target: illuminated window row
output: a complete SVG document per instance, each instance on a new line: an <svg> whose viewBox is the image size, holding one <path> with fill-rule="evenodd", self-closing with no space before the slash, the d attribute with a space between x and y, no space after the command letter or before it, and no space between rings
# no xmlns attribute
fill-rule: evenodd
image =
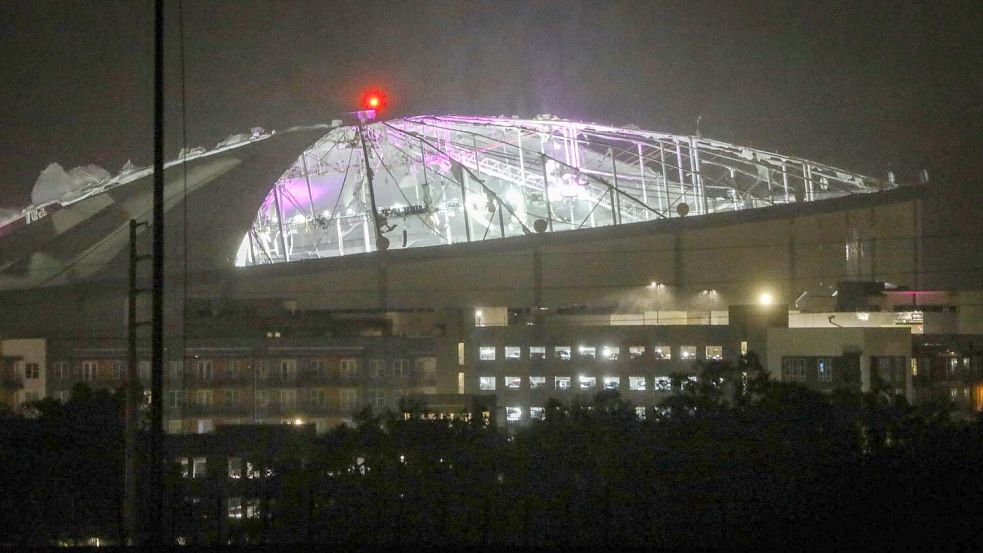
<svg viewBox="0 0 983 553"><path fill-rule="evenodd" d="M616 361L622 358L622 348L618 346L591 346L581 345L576 348L577 358L582 359L598 359L606 361ZM562 360L569 360L573 358L571 346L553 346L550 350L545 346L528 346L527 359L538 360L544 360L548 358ZM667 345L656 345L651 347L651 358L659 360L667 360L672 359L674 347ZM509 361L517 361L523 358L521 346L504 346L502 359ZM498 357L497 346L479 346L479 361L495 361ZM680 359L698 359L698 346L692 345L678 346L677 351ZM704 348L704 359L718 360L723 358L723 347L719 345L709 345ZM646 357L646 346L628 346L625 350L628 359L641 359ZM552 352L551 358L547 356L548 351Z"/></svg>
<svg viewBox="0 0 983 553"><path fill-rule="evenodd" d="M520 406L506 406L505 409L506 422L511 423L517 423L523 421L524 409ZM545 408L542 406L529 406L529 418L532 420L545 420ZM646 420L648 408L642 406L635 406L634 410L636 417L640 420Z"/></svg>
<svg viewBox="0 0 983 553"><path fill-rule="evenodd" d="M624 378L617 376L605 376L599 378L595 376L554 376L549 382L546 376L527 376L529 390L549 390L564 391L576 389L581 390L621 390ZM650 379L644 376L628 376L625 383L629 391L671 391L673 387L672 377L666 376L657 376ZM516 390L523 389L523 376L504 376L502 384L504 390ZM479 391L495 391L497 387L497 376L479 376ZM698 376L687 376L685 383L692 383L698 380ZM683 385L682 381L676 385Z"/></svg>

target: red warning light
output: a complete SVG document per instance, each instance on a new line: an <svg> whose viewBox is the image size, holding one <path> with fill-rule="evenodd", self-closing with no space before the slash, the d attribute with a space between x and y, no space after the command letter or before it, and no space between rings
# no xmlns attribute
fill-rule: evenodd
<svg viewBox="0 0 983 553"><path fill-rule="evenodd" d="M379 112L383 111L387 106L387 99L385 94L378 90L368 90L362 94L360 105L360 108L364 110L373 110Z"/></svg>

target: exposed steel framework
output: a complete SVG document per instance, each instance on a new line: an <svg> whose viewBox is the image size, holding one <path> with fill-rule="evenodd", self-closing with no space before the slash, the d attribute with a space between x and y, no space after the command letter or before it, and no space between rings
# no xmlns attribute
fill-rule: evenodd
<svg viewBox="0 0 983 553"><path fill-rule="evenodd" d="M535 119L495 117L425 115L382 121L360 126L336 126L319 139L275 182L237 252L236 265L243 266L347 255L372 251L468 242L542 232L553 232L747 209L793 202L804 202L892 188L894 184L812 161L702 138L556 119L546 115Z"/></svg>

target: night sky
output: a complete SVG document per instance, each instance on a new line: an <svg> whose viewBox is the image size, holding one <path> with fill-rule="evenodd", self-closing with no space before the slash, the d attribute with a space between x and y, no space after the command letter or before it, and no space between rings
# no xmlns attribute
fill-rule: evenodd
<svg viewBox="0 0 983 553"><path fill-rule="evenodd" d="M256 126L281 129L294 125L324 122L353 107L361 89L374 85L389 91L392 115L447 113L532 116L546 112L562 117L690 134L701 114L703 136L801 156L883 178L892 166L902 180L915 181L918 168L929 167L935 179L983 182L983 91L983 11L976 2L771 2L337 2L295 1L197 1L183 5L187 143L211 147L228 135ZM57 2L9 0L0 4L0 119L0 207L23 207L39 172L52 160L68 168L92 162L116 173L127 160L150 165L152 146L152 3L127 1ZM181 83L178 2L168 4L168 159L175 158L181 145Z"/></svg>

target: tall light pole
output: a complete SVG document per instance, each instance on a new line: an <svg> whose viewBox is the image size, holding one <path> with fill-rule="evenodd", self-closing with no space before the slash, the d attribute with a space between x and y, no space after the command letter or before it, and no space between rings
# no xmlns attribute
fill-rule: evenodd
<svg viewBox="0 0 983 553"><path fill-rule="evenodd" d="M163 0L155 0L154 65L154 162L153 185L152 256L152 266L151 394L150 463L150 499L152 507L147 514L151 525L150 540L151 545L164 545L163 518L163 392L163 344L164 224L163 211L164 197L164 65Z"/></svg>

